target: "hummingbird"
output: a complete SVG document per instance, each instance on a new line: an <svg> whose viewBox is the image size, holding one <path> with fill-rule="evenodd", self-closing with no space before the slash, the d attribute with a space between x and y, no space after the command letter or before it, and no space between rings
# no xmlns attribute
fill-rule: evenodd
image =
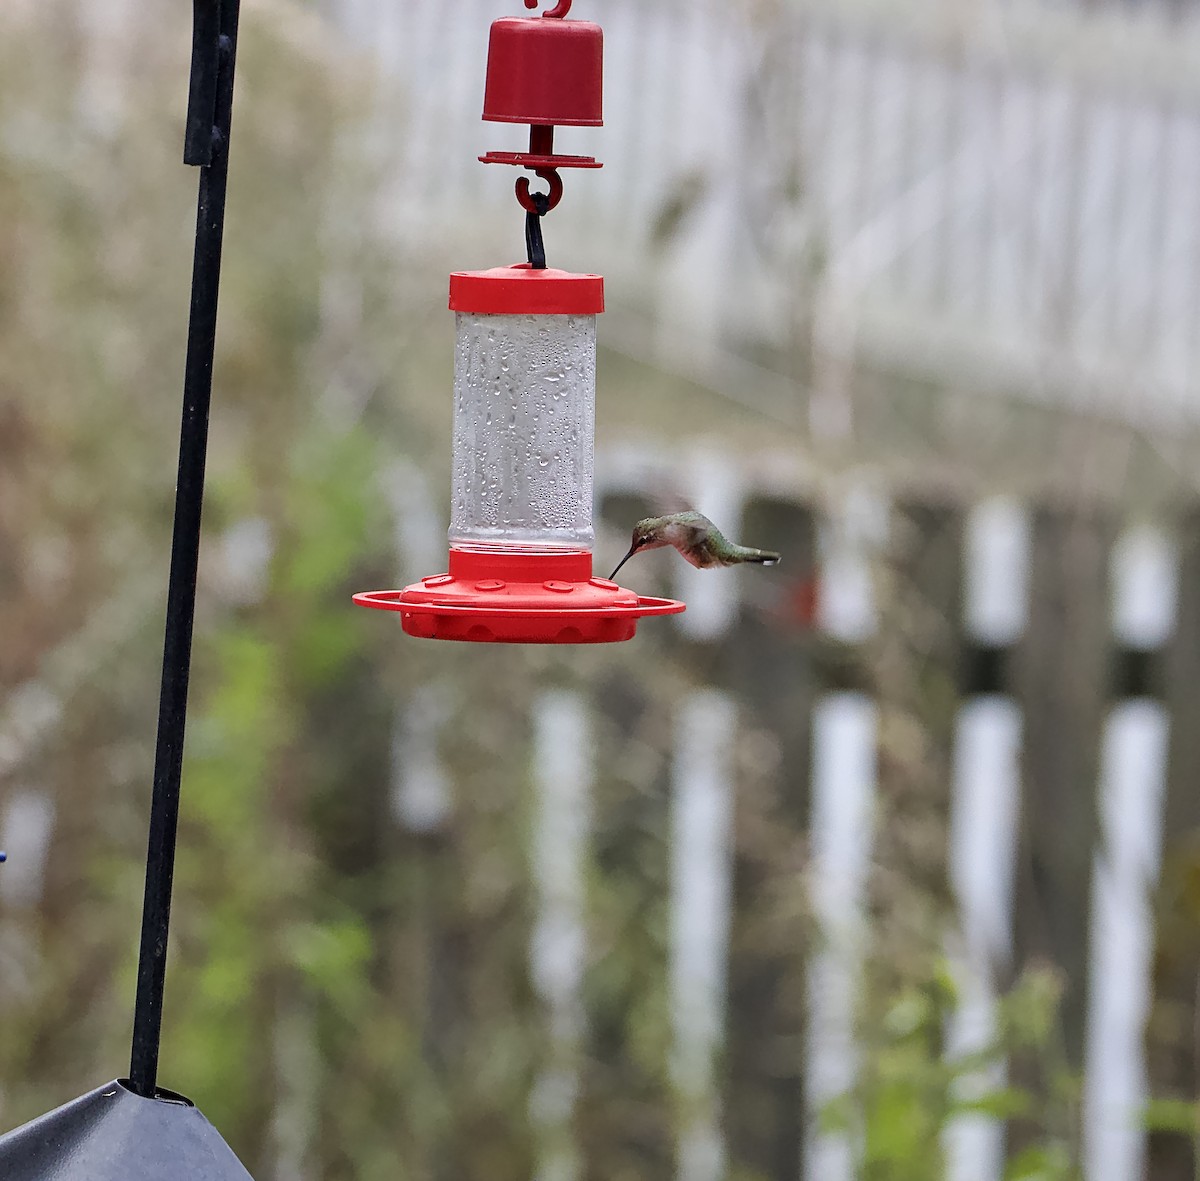
<svg viewBox="0 0 1200 1181"><path fill-rule="evenodd" d="M747 563L774 565L780 561L780 553L742 546L729 541L708 518L696 511L684 511L640 520L633 529L631 548L609 578L613 580L625 563L638 552L673 545L689 563L698 568L725 567Z"/></svg>

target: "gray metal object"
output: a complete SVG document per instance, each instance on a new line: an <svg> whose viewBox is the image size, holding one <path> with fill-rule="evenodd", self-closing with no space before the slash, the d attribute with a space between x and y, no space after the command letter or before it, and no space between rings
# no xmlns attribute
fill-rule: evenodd
<svg viewBox="0 0 1200 1181"><path fill-rule="evenodd" d="M157 1099L141 1098L116 1080L0 1137L0 1176L6 1181L182 1181L252 1181L251 1176L208 1120L186 1099L161 1090Z"/></svg>

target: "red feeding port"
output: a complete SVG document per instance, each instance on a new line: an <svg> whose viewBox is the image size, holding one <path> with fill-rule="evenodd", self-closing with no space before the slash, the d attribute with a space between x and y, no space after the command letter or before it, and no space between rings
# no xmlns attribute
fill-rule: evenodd
<svg viewBox="0 0 1200 1181"><path fill-rule="evenodd" d="M592 577L592 555L584 551L555 554L503 554L450 549L449 573L426 578L402 591L366 593L354 598L362 606L399 613L404 632L419 638L500 643L571 644L618 642L634 638L639 618L683 612L684 603L641 596L605 579Z"/></svg>

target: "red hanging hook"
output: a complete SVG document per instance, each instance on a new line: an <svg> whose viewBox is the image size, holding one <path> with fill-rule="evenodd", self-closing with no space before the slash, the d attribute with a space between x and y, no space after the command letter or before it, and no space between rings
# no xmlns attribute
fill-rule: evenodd
<svg viewBox="0 0 1200 1181"><path fill-rule="evenodd" d="M558 0L556 7L544 13L543 17L560 19L565 18L571 9L573 0ZM533 9L537 8L540 0L525 0L525 6L529 9Z"/></svg>
<svg viewBox="0 0 1200 1181"><path fill-rule="evenodd" d="M556 169L538 169L535 174L540 178L548 183L550 190L547 195L549 203L546 212L553 210L560 203L564 190L563 182ZM537 209L533 201L530 189L530 182L528 177L522 176L516 181L516 190L517 198L522 207L529 213L536 213Z"/></svg>

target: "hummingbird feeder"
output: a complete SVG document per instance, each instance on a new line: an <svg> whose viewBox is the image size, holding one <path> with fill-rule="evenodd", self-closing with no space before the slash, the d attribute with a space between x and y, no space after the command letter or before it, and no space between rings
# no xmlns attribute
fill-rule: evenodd
<svg viewBox="0 0 1200 1181"><path fill-rule="evenodd" d="M526 175L516 181L517 198L526 213L527 262L450 276L449 308L456 314L452 498L448 570L399 591L361 593L354 600L363 606L399 613L405 633L422 638L506 643L602 643L632 639L640 617L681 613L684 603L643 596L592 574L596 318L604 309L604 282L600 275L571 273L546 267L541 221L563 198L560 168L600 168L595 158L554 153L555 126L602 126L603 31L595 23L566 19L572 0L563 0L541 17L503 18L492 24L483 113L484 120L530 125L529 152L489 152L479 160L531 170L548 185L548 193L532 193Z"/></svg>

